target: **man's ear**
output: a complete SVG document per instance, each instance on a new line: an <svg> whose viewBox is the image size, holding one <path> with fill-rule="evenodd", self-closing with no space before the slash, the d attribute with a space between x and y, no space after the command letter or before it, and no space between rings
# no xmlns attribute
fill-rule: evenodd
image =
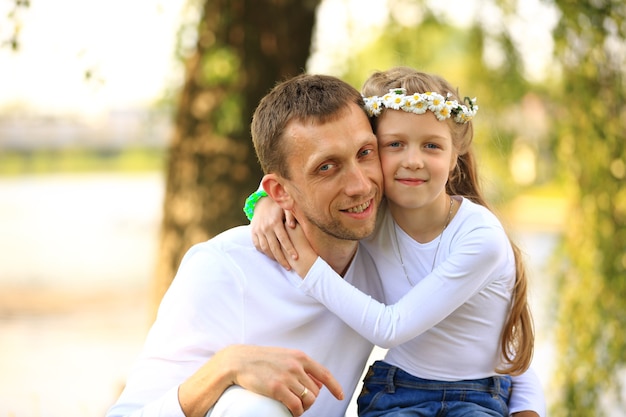
<svg viewBox="0 0 626 417"><path fill-rule="evenodd" d="M285 210L290 210L293 206L293 201L291 196L285 187L285 179L273 173L271 174L266 174L263 178L261 182L262 187L275 202Z"/></svg>

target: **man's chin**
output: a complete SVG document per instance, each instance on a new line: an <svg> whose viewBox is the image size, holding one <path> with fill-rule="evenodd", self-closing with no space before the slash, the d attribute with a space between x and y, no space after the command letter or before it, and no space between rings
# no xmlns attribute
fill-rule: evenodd
<svg viewBox="0 0 626 417"><path fill-rule="evenodd" d="M369 237L373 234L374 230L374 225L373 225L370 227L362 229L356 238L356 240L359 240L364 239Z"/></svg>
<svg viewBox="0 0 626 417"><path fill-rule="evenodd" d="M348 226L344 227L340 233L336 233L335 237L347 240L359 241L360 240L369 237L374 231L375 226L375 222L371 221L366 224L363 224L355 226Z"/></svg>

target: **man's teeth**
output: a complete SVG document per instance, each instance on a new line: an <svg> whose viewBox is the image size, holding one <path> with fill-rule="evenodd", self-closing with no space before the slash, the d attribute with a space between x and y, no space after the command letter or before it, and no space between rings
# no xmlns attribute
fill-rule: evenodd
<svg viewBox="0 0 626 417"><path fill-rule="evenodd" d="M367 202L362 204L351 208L347 210L347 212L352 213L360 213L364 211L369 207L370 203L369 201Z"/></svg>

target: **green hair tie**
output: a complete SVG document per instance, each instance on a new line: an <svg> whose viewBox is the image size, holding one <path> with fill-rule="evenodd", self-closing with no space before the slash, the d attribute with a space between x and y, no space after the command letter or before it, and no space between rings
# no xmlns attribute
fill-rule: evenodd
<svg viewBox="0 0 626 417"><path fill-rule="evenodd" d="M249 221L252 221L256 204L261 198L269 196L265 191L261 189L253 193L246 199L243 211Z"/></svg>

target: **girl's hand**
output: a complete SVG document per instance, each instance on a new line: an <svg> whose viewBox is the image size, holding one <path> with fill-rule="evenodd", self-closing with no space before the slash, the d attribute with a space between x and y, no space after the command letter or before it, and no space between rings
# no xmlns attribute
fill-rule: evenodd
<svg viewBox="0 0 626 417"><path fill-rule="evenodd" d="M293 246L297 248L298 258L291 258L286 252L284 256L288 259L291 266L298 275L304 279L308 272L317 259L318 255L312 247L306 237L301 226L297 223L294 228L286 228L286 233L287 233Z"/></svg>
<svg viewBox="0 0 626 417"><path fill-rule="evenodd" d="M252 238L254 244L257 249L278 262L286 269L291 270L287 257L297 261L298 255L287 233L286 227L295 227L296 222L292 214L283 210L272 198L266 197L260 199L256 204L253 218L251 222Z"/></svg>

